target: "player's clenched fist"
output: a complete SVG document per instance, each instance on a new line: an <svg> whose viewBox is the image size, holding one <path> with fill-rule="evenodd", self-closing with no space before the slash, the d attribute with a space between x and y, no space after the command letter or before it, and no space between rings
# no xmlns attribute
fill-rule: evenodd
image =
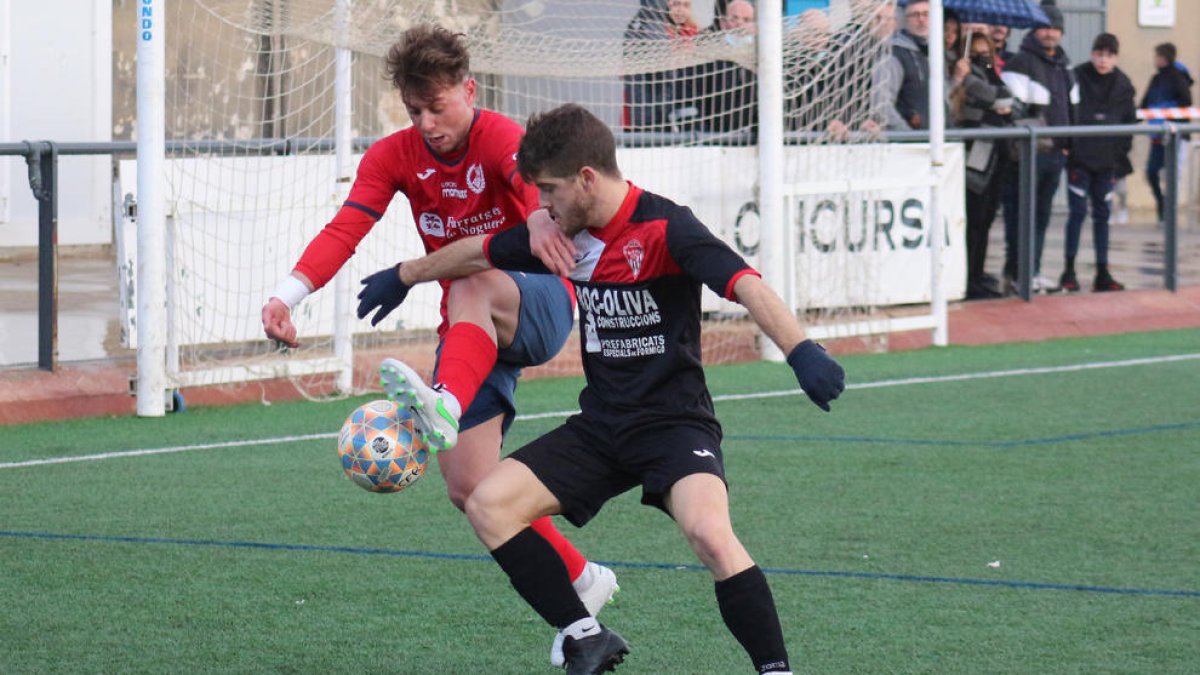
<svg viewBox="0 0 1200 675"><path fill-rule="evenodd" d="M262 320L265 334L270 338L286 345L291 348L298 348L297 331L290 319L290 311L285 303L278 298L272 296L262 310Z"/></svg>
<svg viewBox="0 0 1200 675"><path fill-rule="evenodd" d="M376 325L393 310L403 303L411 287L403 282L400 277L400 264L379 271L361 280L364 286L357 297L360 301L357 310L357 317L361 319L376 308L380 308L371 319L372 326Z"/></svg>
<svg viewBox="0 0 1200 675"><path fill-rule="evenodd" d="M822 346L811 340L804 340L795 347L787 357L788 364L793 368L800 386L814 403L827 412L831 410L829 402L837 398L844 389L844 369L828 355Z"/></svg>

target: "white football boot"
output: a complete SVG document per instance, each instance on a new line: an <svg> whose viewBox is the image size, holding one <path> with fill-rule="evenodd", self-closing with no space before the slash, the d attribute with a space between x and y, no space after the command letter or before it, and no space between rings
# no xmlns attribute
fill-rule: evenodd
<svg viewBox="0 0 1200 675"><path fill-rule="evenodd" d="M614 572L609 568L589 561L580 576L572 584L588 612L594 617L608 604L612 602L615 595L620 589ZM566 664L563 649L564 635L560 632L556 634L551 648L550 661L552 666L561 668Z"/></svg>
<svg viewBox="0 0 1200 675"><path fill-rule="evenodd" d="M429 387L411 367L395 359L387 358L380 365L380 382L390 400L396 401L413 412L415 423L432 453L453 448L457 441L459 422L462 412L457 398L440 387Z"/></svg>

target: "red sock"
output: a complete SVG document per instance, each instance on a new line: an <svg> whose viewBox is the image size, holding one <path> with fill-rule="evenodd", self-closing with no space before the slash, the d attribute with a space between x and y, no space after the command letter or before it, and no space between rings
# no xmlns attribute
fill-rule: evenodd
<svg viewBox="0 0 1200 675"><path fill-rule="evenodd" d="M493 339L480 327L472 323L461 322L451 325L445 334L439 360L437 380L457 398L464 412L468 409L482 384L493 368L497 359L497 347Z"/></svg>
<svg viewBox="0 0 1200 675"><path fill-rule="evenodd" d="M568 575L572 581L576 580L583 572L586 566L587 560L555 527L550 517L546 516L532 522L531 527L551 545L567 567Z"/></svg>

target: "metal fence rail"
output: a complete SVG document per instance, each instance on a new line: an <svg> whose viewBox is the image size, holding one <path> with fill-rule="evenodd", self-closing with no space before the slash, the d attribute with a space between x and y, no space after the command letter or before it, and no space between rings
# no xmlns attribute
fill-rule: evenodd
<svg viewBox="0 0 1200 675"><path fill-rule="evenodd" d="M1164 286L1174 292L1178 286L1178 207L1179 183L1178 160L1181 142L1186 135L1200 132L1200 124L1146 125L946 129L946 140L1009 139L1019 141L1021 167L1018 272L1019 296L1028 302L1032 299L1034 208L1036 201L1035 158L1038 139L1119 136L1160 136L1165 146ZM137 142L87 142L65 143L42 140L0 144L0 156L22 156L27 163L29 187L38 204L39 220L38 269L38 368L53 371L56 367L57 335L57 267L58 159L65 155L135 155ZM243 141L189 140L166 141L168 155L204 154L214 155L291 155L308 152L334 152L334 139L314 138L256 139ZM754 143L753 133L705 134L698 132L662 133L616 133L617 143L624 147L640 147L682 143L733 145L748 145ZM928 142L930 135L927 131L886 133L881 139L888 142ZM789 143L826 142L829 136L813 133L789 133L784 140ZM354 151L364 151L376 138L354 138Z"/></svg>

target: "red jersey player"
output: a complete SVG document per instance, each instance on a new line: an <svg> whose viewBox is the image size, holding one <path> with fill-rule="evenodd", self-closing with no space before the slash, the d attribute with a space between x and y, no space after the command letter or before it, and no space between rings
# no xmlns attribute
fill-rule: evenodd
<svg viewBox="0 0 1200 675"><path fill-rule="evenodd" d="M516 155L522 131L519 125L498 113L474 108L476 83L469 75L469 55L459 36L443 28L425 25L409 29L389 52L386 64L393 83L399 90L414 125L374 143L363 157L347 200L330 223L309 244L290 276L284 279L263 308L262 317L266 336L298 347L289 311L308 294L324 286L353 254L358 243L380 219L396 192L405 193L427 252L431 252L460 237L502 231L530 219L550 217L537 209L537 190L524 182L516 170ZM424 386L408 367L388 358L380 370L386 391L412 407L438 459L452 502L461 510L477 484L498 462L503 435L515 415L513 394L521 367L536 365L555 356L572 329L574 296L570 284L557 276L487 271L443 284L441 338L433 388ZM615 575L607 568L589 562L555 529L549 518L541 518L535 526L562 558L579 596L596 613L616 591ZM377 308L372 325L401 303L406 292L394 267L363 279L359 319Z"/></svg>

